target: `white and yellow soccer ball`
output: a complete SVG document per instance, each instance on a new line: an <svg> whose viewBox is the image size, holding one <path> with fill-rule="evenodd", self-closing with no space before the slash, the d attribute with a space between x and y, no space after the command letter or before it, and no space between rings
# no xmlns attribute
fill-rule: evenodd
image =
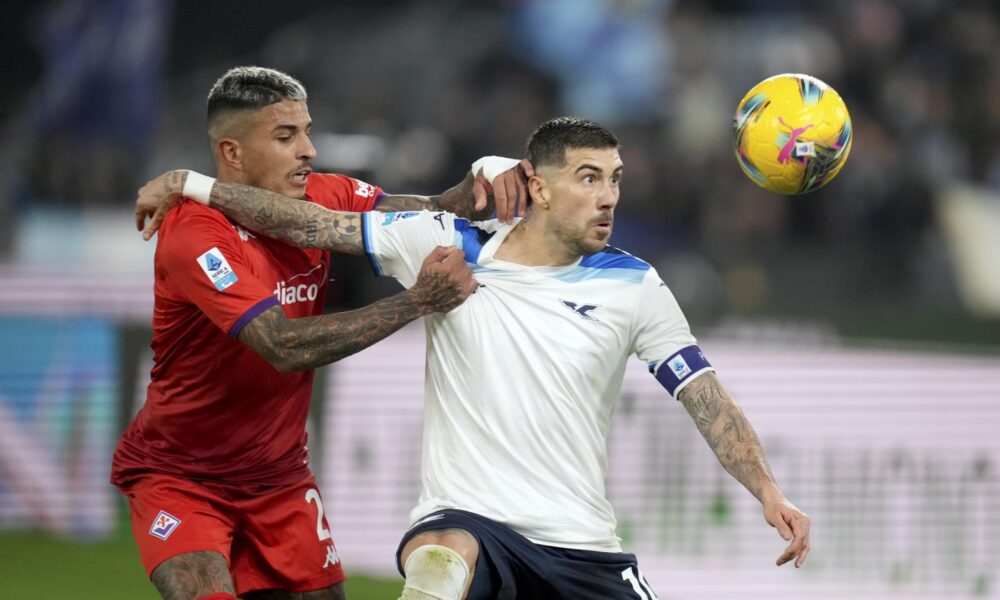
<svg viewBox="0 0 1000 600"><path fill-rule="evenodd" d="M740 168L754 183L768 190L783 194L800 194L813 191L827 184L840 172L849 154L853 138L851 120L845 103L835 90L815 77L802 74L781 74L766 79L752 88L739 103L733 119L733 146Z"/></svg>

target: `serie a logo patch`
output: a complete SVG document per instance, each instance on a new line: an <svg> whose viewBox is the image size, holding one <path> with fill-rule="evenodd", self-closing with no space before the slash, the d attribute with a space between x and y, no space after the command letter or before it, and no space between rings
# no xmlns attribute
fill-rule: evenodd
<svg viewBox="0 0 1000 600"><path fill-rule="evenodd" d="M406 211L402 212L388 212L383 214L383 219L381 223L381 227L387 227L396 222L421 215L422 211Z"/></svg>
<svg viewBox="0 0 1000 600"><path fill-rule="evenodd" d="M211 282L214 284L218 291L222 291L231 285L237 282L238 278L221 252L216 246L197 258L197 262Z"/></svg>
<svg viewBox="0 0 1000 600"><path fill-rule="evenodd" d="M153 521L148 534L166 541L181 523L181 520L166 512L161 510Z"/></svg>
<svg viewBox="0 0 1000 600"><path fill-rule="evenodd" d="M692 370L682 355L678 354L670 359L669 360L669 366L675 377L679 380L681 380L692 372Z"/></svg>

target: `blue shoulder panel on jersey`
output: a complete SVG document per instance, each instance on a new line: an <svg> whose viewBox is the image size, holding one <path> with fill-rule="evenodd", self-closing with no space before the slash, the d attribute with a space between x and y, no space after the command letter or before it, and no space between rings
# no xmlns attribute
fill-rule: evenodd
<svg viewBox="0 0 1000 600"><path fill-rule="evenodd" d="M609 245L599 252L583 258L579 266L593 268L635 269L636 270L646 271L650 268L649 264L631 255L624 251Z"/></svg>
<svg viewBox="0 0 1000 600"><path fill-rule="evenodd" d="M572 283L592 279L608 279L628 282L636 284L641 283L647 271L651 268L649 264L623 251L608 245L604 250L583 258L577 268L569 272L554 276L554 278L568 283Z"/></svg>
<svg viewBox="0 0 1000 600"><path fill-rule="evenodd" d="M478 263L478 259L483 246L492 238L493 234L474 226L470 221L460 218L454 218L454 227L456 232L460 233L462 238L462 248L465 253L465 258L466 262L474 265Z"/></svg>
<svg viewBox="0 0 1000 600"><path fill-rule="evenodd" d="M377 259L374 255L371 243L371 235L369 229L369 220L374 213L362 213L361 224L361 231L364 249L366 255L376 275L380 277L385 276Z"/></svg>
<svg viewBox="0 0 1000 600"><path fill-rule="evenodd" d="M550 276L555 279L567 283L574 283L587 280L596 279L616 280L634 284L640 284L645 276L646 271L633 268L598 268L577 266L577 268L565 273Z"/></svg>

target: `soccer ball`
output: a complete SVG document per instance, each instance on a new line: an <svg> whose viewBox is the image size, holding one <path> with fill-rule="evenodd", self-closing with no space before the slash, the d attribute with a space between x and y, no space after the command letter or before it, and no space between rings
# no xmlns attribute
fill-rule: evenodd
<svg viewBox="0 0 1000 600"><path fill-rule="evenodd" d="M852 144L852 125L846 106L835 90L820 80L805 74L781 74L766 79L752 88L739 103L733 119L733 146L740 168L754 183L768 190L783 194L800 194L810 192L824 186L838 174L847 159Z"/></svg>

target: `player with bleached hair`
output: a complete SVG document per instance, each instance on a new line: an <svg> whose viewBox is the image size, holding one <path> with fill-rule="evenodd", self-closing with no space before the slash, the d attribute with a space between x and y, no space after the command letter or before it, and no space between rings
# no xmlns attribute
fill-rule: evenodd
<svg viewBox="0 0 1000 600"><path fill-rule="evenodd" d="M353 311L322 314L332 259L329 250L296 248L237 226L217 211L181 197L199 197L212 180L173 173L146 185L139 198L171 197L179 206L168 214L154 214L146 239L160 225L154 262L153 367L146 402L122 436L113 459L111 479L128 499L133 532L143 565L163 599L171 600L255 598L342 599L344 574L309 461L306 427L315 368L362 350L425 314L453 309L472 293L476 286L458 248L430 248L424 255L417 283L408 290ZM388 195L378 187L344 175L316 173L306 90L288 74L262 67L236 67L219 78L207 97L207 125L219 181L256 186L318 208L357 211L425 208L456 210L471 217L476 205L486 211L488 185L470 173L462 183L435 197ZM524 178L516 172L496 176L497 187L516 193ZM147 215L137 212L140 229Z"/></svg>
<svg viewBox="0 0 1000 600"><path fill-rule="evenodd" d="M421 255L438 243L461 249L479 284L477 292L457 310L427 317L427 371L422 470L423 490L396 557L406 581L401 598L408 600L551 598L577 599L656 598L632 554L622 553L613 512L603 490L607 466L606 439L629 355L636 354L668 392L682 403L725 469L761 501L765 520L791 543L776 561L801 566L808 556L810 519L787 500L776 484L756 434L698 346L672 293L649 264L609 245L623 168L617 140L611 132L592 121L563 117L543 123L528 141L527 156L535 171L527 183L531 203L526 217L512 222L472 222L441 211L351 215L293 203L263 191L214 185L209 204L247 226L294 244L368 254L376 271L410 286L415 283ZM311 240L302 233L307 222L320 224Z"/></svg>

